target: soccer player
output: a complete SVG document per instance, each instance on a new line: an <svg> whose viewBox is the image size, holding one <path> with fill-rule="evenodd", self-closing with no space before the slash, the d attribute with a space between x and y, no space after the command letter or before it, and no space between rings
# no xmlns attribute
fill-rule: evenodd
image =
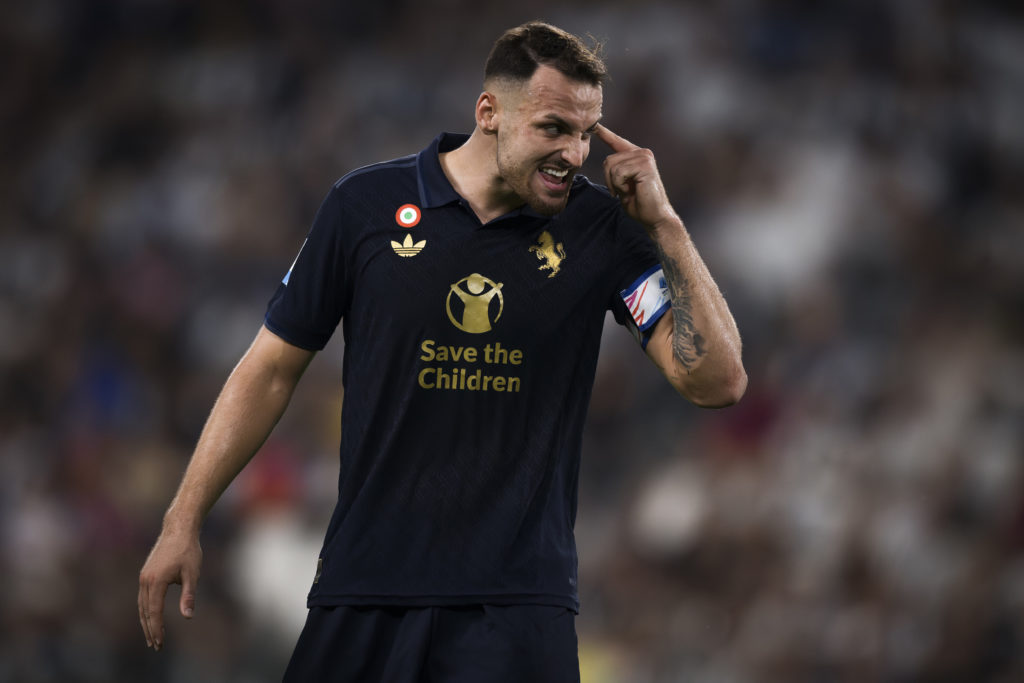
<svg viewBox="0 0 1024 683"><path fill-rule="evenodd" d="M270 302L263 326L221 391L140 576L139 617L148 644L159 650L164 641L163 604L169 583L182 583L180 612L191 618L201 558L199 528L210 507L269 435L308 363L342 322L345 342L339 496L312 579L308 617L284 678L291 681L576 681L579 676L574 620L578 605L574 526L581 438L606 310L627 327L674 388L697 405L717 408L737 402L746 387L738 331L725 302L666 195L651 151L637 147L600 124L605 66L580 39L548 24L532 22L507 31L497 40L485 65L484 91L475 104L475 128L470 136L443 133L420 153L353 171L334 184L316 215L306 241ZM604 163L606 190L578 174L595 136L611 149Z"/></svg>

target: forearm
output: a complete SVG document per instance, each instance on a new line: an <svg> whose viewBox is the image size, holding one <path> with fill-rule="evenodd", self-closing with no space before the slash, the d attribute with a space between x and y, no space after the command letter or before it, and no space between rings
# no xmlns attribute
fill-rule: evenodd
<svg viewBox="0 0 1024 683"><path fill-rule="evenodd" d="M276 348L285 344L265 330L261 330L252 346L232 372L215 403L202 432L178 490L165 515L164 527L197 532L203 520L213 505L230 483L258 451L284 412L299 378L312 354L303 358L294 354L293 348Z"/></svg>
<svg viewBox="0 0 1024 683"><path fill-rule="evenodd" d="M727 405L739 399L745 389L746 379L742 364L739 332L727 304L680 219L674 217L648 229L662 265L671 301L671 355L672 365L670 379L677 389L700 405Z"/></svg>

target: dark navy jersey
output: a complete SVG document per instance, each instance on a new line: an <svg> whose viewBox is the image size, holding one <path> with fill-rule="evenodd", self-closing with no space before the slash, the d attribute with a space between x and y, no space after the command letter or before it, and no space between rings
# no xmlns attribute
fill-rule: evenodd
<svg viewBox="0 0 1024 683"><path fill-rule="evenodd" d="M578 609L576 548L573 536L582 430L591 392L605 314L609 309L642 340L669 304L652 242L605 189L577 176L564 211L548 218L524 207L483 225L447 180L437 155L460 146L467 138L443 133L422 153L353 171L332 186L294 263L269 304L265 326L286 341L309 350L321 349L341 321L344 335L342 428L338 503L329 525L308 604L445 605L472 603L541 603Z"/></svg>

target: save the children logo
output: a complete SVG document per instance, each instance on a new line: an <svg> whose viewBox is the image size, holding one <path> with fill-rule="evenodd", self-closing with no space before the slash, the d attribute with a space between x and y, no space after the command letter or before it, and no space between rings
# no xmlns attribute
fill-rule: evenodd
<svg viewBox="0 0 1024 683"><path fill-rule="evenodd" d="M523 382L520 372L525 361L523 349L508 346L492 337L485 338L478 343L462 344L455 340L423 339L417 351L418 364L417 385L424 390L458 391L515 394L520 393ZM446 300L446 312L451 323L459 330L473 334L489 332L502 315L504 304L502 289L504 285L478 273L473 273L450 285Z"/></svg>
<svg viewBox="0 0 1024 683"><path fill-rule="evenodd" d="M446 311L449 319L456 328L465 332L476 334L488 332L501 316L503 309L502 283L498 283L478 273L473 273L451 285L446 300Z"/></svg>

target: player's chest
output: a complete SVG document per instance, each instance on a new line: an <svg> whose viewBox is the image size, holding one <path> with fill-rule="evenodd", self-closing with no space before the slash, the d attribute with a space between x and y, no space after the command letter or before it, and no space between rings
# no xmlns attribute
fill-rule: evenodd
<svg viewBox="0 0 1024 683"><path fill-rule="evenodd" d="M438 220L432 212L409 207L404 214L400 209L393 224L377 226L364 232L355 248L353 305L367 313L418 327L449 327L474 335L499 329L518 334L540 334L556 331L561 323L578 315L604 315L603 277L608 250L584 230L573 229L556 221L521 217L482 227L465 220Z"/></svg>

